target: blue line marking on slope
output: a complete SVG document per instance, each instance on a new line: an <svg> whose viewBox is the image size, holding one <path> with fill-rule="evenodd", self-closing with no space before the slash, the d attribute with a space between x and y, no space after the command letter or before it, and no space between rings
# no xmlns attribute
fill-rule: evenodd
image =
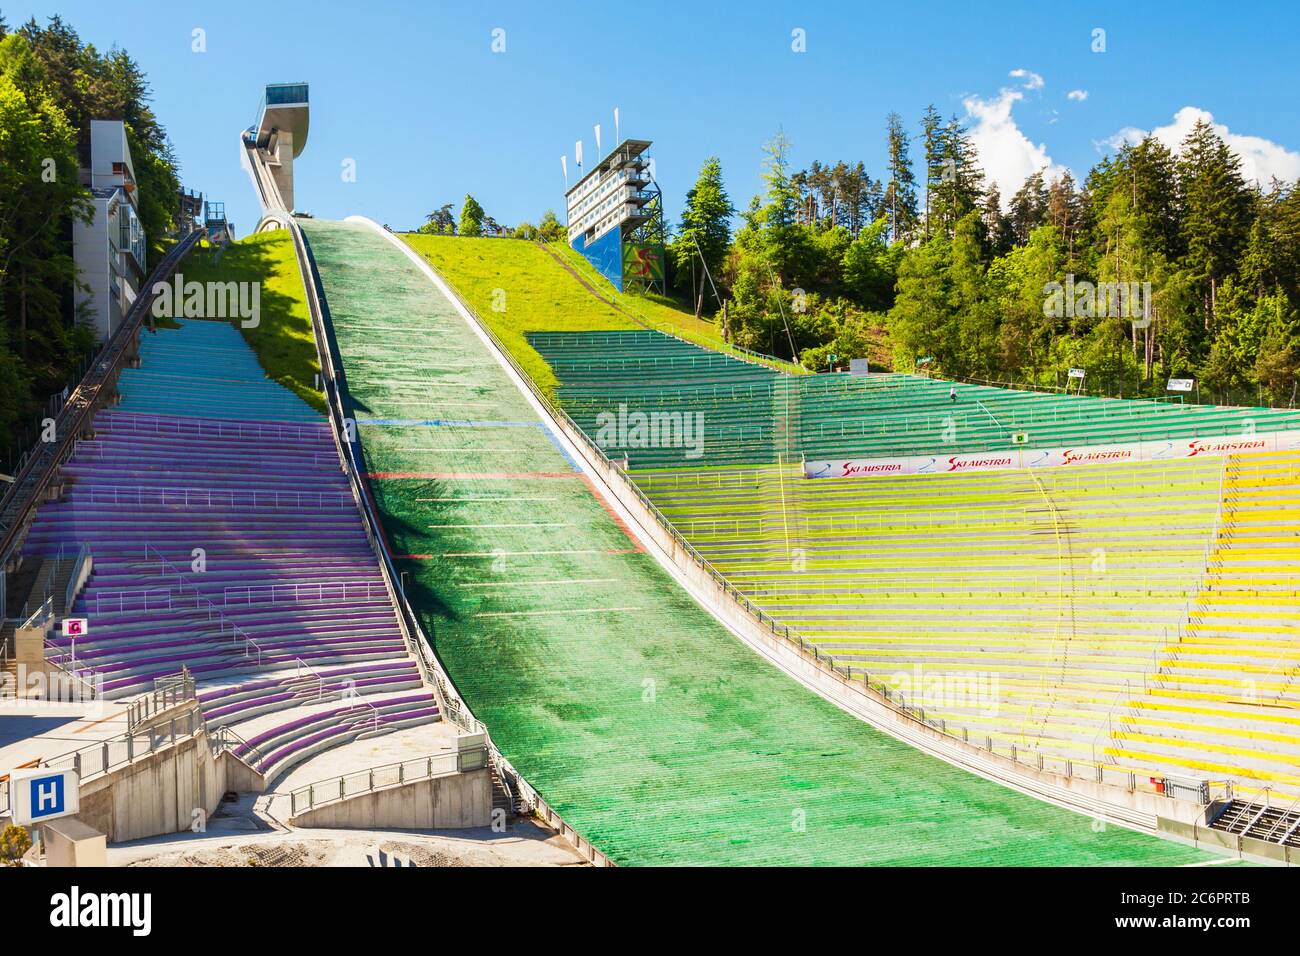
<svg viewBox="0 0 1300 956"><path fill-rule="evenodd" d="M544 433L554 446L567 462L574 472L581 473L581 469L577 462L568 452L560 441L556 434L548 427L543 428Z"/></svg>

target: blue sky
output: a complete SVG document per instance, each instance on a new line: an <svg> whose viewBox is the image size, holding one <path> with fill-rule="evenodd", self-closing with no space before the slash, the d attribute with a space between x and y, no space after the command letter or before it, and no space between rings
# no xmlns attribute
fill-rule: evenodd
<svg viewBox="0 0 1300 956"><path fill-rule="evenodd" d="M238 161L237 132L251 124L265 83L304 80L311 84L312 124L309 144L296 169L298 206L323 218L362 213L398 228L415 227L433 208L472 192L500 222L535 221L548 206L562 211L563 182L559 159L581 137L588 161L594 154L593 124L601 123L604 148L612 146L613 108L620 107L623 135L653 140L658 177L673 219L704 157L718 154L734 203L742 208L758 189L762 144L780 127L793 142L792 162L863 160L874 176L883 169L885 115L896 109L914 131L927 103L970 122L988 172L1012 184L1038 165L1084 173L1118 137L1150 130L1173 142L1202 110L1212 115L1257 174L1300 178L1300 120L1295 43L1300 14L1296 5L1255 3L1226 13L1222 3L1182 2L1163 12L1139 3L872 4L861 2L683 2L565 5L497 2L321 2L132 4L63 0L58 4L0 1L10 26L58 12L90 43L127 48L152 80L155 110L175 143L186 184L224 202L241 235L256 223L256 203ZM194 29L204 30L207 52L191 52ZM492 53L493 29L504 29L505 53ZM340 176L346 158L356 160L356 183ZM792 50L794 30L804 30L806 52ZM1105 52L1093 52L1096 29L1104 30Z"/></svg>

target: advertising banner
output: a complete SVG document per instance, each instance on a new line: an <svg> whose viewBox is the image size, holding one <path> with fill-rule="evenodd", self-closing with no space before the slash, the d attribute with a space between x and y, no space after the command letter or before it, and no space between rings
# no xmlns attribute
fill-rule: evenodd
<svg viewBox="0 0 1300 956"><path fill-rule="evenodd" d="M1140 442L1136 443L1044 449L1009 449L1005 451L959 453L947 455L840 459L805 462L804 473L806 478L833 478L888 475L943 474L962 472L1055 467L1113 462L1170 460L1262 452L1300 450L1300 431L1291 430L1254 435L1233 435Z"/></svg>
<svg viewBox="0 0 1300 956"><path fill-rule="evenodd" d="M664 281L664 247L658 244L625 242L622 246L623 283L625 288L629 283L636 282L645 284Z"/></svg>

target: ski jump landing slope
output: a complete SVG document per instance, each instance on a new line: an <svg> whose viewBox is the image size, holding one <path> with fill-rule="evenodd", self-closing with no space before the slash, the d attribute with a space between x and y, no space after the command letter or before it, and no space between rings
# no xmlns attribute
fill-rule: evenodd
<svg viewBox="0 0 1300 956"><path fill-rule="evenodd" d="M1206 860L1206 854L1048 805L919 753L837 709L760 658L690 597L631 534L476 330L395 240L368 223L304 220L346 391L389 546L413 604L459 690L514 766L573 827L620 864L1167 865Z"/></svg>

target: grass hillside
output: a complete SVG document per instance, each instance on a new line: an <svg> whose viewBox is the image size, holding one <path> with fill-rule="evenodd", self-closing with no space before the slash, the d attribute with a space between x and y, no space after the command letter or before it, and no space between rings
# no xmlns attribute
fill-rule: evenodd
<svg viewBox="0 0 1300 956"><path fill-rule="evenodd" d="M535 243L513 240L408 234L401 237L433 266L480 315L533 380L547 395L554 397L558 382L549 366L524 338L527 331L603 331L641 328L634 321L591 295Z"/></svg>
<svg viewBox="0 0 1300 956"><path fill-rule="evenodd" d="M181 269L186 281L260 282L260 321L256 327L242 329L240 321L234 322L257 355L268 376L291 390L318 411L325 412L323 396L314 386L320 370L301 278L289 232L283 229L248 236L218 250L205 244L186 258Z"/></svg>
<svg viewBox="0 0 1300 956"><path fill-rule="evenodd" d="M656 328L718 351L731 351L712 322L700 320L661 297L618 293L581 255L559 242L549 247L600 294L595 296L545 249L531 241L406 234L401 237L424 258L428 260L489 325L537 385L554 398L557 379L542 357L526 342L525 333L535 331L596 331ZM795 367L773 362L793 371Z"/></svg>
<svg viewBox="0 0 1300 956"><path fill-rule="evenodd" d="M619 293L585 257L564 242L552 242L547 245L607 299L638 318L644 324L716 351L740 356L743 351L726 343L722 336L720 326L712 320L696 318L692 312L684 310L675 300L652 294L635 291ZM752 353L743 353L747 357L789 373L800 374L808 371L793 363Z"/></svg>

